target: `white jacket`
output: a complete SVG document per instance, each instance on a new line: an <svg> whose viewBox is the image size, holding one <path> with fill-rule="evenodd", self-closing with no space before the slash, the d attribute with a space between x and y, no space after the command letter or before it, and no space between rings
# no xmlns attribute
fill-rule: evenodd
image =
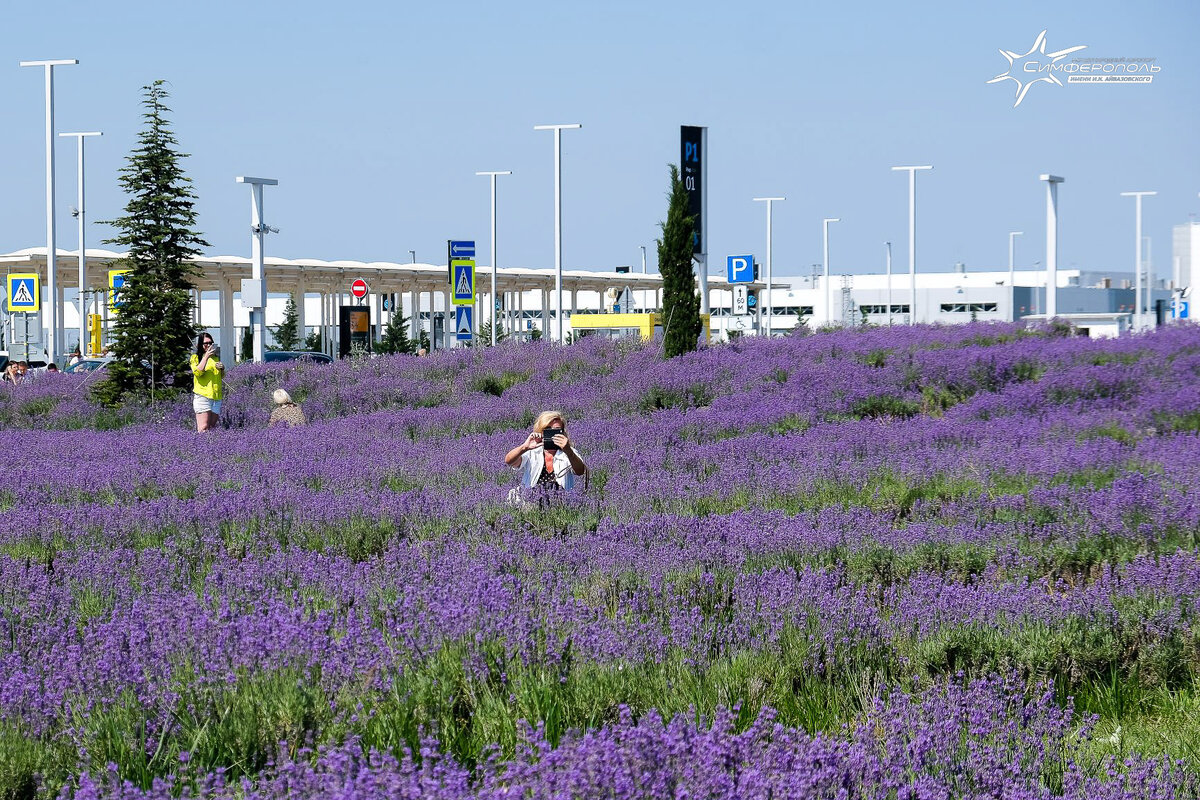
<svg viewBox="0 0 1200 800"><path fill-rule="evenodd" d="M521 475L521 483L523 487L528 488L535 486L545 469L544 450L543 446L539 446L522 454L521 461L514 469L519 470ZM555 478L559 486L564 489L572 489L575 484L576 475L571 467L570 460L562 450L558 450L554 455L553 462Z"/></svg>

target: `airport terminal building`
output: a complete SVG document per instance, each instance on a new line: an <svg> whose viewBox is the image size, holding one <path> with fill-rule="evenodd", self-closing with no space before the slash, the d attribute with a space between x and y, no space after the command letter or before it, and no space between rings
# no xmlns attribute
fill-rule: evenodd
<svg viewBox="0 0 1200 800"><path fill-rule="evenodd" d="M799 326L905 325L911 322L941 324L1045 318L1048 307L1047 271L1043 269L969 268L960 264L950 271L916 273L914 294L907 271L882 274L788 277L786 264L780 266L769 295L765 282L748 283L749 308L735 308L735 290L723 276L709 276L710 329L713 340L758 333L785 334ZM338 309L344 305L364 305L370 309L371 338L377 339L396 313L408 318L412 339L427 338L433 348L462 346L457 340L446 265L267 258L265 262L267 327L280 325L289 296L296 298L301 332L320 332L323 350L338 353ZM1072 268L1056 271L1055 316L1066 318L1090 336L1108 336L1189 318L1190 288L1200 273L1200 223L1192 222L1174 227L1172 274L1143 287L1143 314L1138 321L1133 273ZM556 330L555 270L542 268L499 268L496 295L490 295L490 268L480 265L476 330L495 313L497 330L512 338L527 338ZM571 319L580 314L646 313L661 310L661 275L620 270L563 270L563 330L572 332ZM250 275L249 258L221 256L199 258L194 323L210 330L225 349L239 349L250 313L239 300L239 282ZM69 353L79 339L77 252L58 251L60 339ZM104 331L111 323L109 278L121 253L88 249L87 309ZM40 314L9 314L3 321L3 345L8 350L27 341L38 351L46 339ZM0 257L8 273L39 272L45 277L45 248L32 248ZM360 278L371 288L364 299L353 298L350 285ZM613 325L605 335L626 335L630 328ZM607 329L590 324L593 334Z"/></svg>

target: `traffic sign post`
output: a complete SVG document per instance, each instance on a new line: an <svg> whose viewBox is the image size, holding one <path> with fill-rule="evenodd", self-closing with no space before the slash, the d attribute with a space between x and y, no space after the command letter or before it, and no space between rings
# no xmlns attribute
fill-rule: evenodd
<svg viewBox="0 0 1200 800"><path fill-rule="evenodd" d="M10 273L7 278L7 310L12 313L38 313L40 309L41 288L40 283L40 275L36 273Z"/></svg>
<svg viewBox="0 0 1200 800"><path fill-rule="evenodd" d="M475 259L475 244L474 240L448 240L447 258L448 270L448 279L452 286L454 283L454 277L451 266L452 262L456 260Z"/></svg>
<svg viewBox="0 0 1200 800"><path fill-rule="evenodd" d="M753 281L754 265L754 259L752 255L727 256L727 281L730 283L747 283Z"/></svg>
<svg viewBox="0 0 1200 800"><path fill-rule="evenodd" d="M126 283L126 276L129 270L110 270L108 274L109 280L109 309L115 312L122 307L123 303L119 297L119 293Z"/></svg>
<svg viewBox="0 0 1200 800"><path fill-rule="evenodd" d="M1179 292L1172 299L1171 307L1172 309L1172 317L1176 319L1189 319L1189 306L1190 304L1188 300L1184 300Z"/></svg>
<svg viewBox="0 0 1200 800"><path fill-rule="evenodd" d="M474 307L467 305L461 305L455 308L456 316L456 335L458 341L470 341L473 337L473 315Z"/></svg>
<svg viewBox="0 0 1200 800"><path fill-rule="evenodd" d="M369 293L369 287L365 280L358 278L353 281L351 285L351 293L353 297L361 301L365 299Z"/></svg>
<svg viewBox="0 0 1200 800"><path fill-rule="evenodd" d="M733 289L733 295L732 314L736 316L741 316L749 313L748 296L747 286L738 284Z"/></svg>
<svg viewBox="0 0 1200 800"><path fill-rule="evenodd" d="M475 305L475 259L452 259L450 263L451 267L452 303L457 306L466 305Z"/></svg>

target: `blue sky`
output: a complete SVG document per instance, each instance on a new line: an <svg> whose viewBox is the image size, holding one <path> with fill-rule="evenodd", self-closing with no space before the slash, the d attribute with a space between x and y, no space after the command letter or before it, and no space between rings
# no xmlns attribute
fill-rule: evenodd
<svg viewBox="0 0 1200 800"><path fill-rule="evenodd" d="M1170 274L1170 228L1200 211L1200 48L1200 4L1193 2L992 3L546 3L242 2L96 4L75 0L7 9L0 80L6 110L0 140L0 252L45 244L43 86L40 70L18 68L18 60L77 57L81 64L56 70L58 130L104 130L88 143L88 212L92 221L118 216L126 201L115 180L140 128L140 87L158 78L169 80L174 123L199 200L200 227L215 254L248 255L249 191L233 179L243 173L280 179L267 193L267 221L283 231L267 242L271 256L374 260L441 262L447 238L475 238L485 262L489 235L488 184L475 171L513 169L500 183L500 266L553 266L553 134L533 131L534 124L580 122L584 128L563 133L564 265L572 269L638 265L645 244L653 271L658 224L665 216L667 163L679 160L679 124L708 125L710 270L718 271L728 254L765 251L765 211L754 195L787 195L775 211L775 274L807 274L821 259L821 218L830 216L832 272L881 271L886 240L893 241L897 270L907 267L907 180L892 164L934 164L919 180L919 265L927 270L1005 265L1009 230L1019 230L1017 264L1044 260L1045 171L1067 178L1060 190L1060 267L1132 269L1134 203L1120 191L1157 190L1145 203L1145 227L1159 274ZM1044 29L1049 51L1084 44L1080 57L1154 57L1161 68L1150 85L1036 85L1014 109L1015 84L985 82L1008 68L999 48L1025 53ZM59 247L74 248L75 151L65 139L58 147ZM92 224L88 242L97 246L109 230Z"/></svg>

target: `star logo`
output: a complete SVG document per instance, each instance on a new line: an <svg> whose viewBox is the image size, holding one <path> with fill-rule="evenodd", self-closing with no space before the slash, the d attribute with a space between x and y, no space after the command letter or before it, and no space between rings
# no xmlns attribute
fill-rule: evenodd
<svg viewBox="0 0 1200 800"><path fill-rule="evenodd" d="M1029 50L1025 55L1002 49L999 52L1009 61L1009 70L987 81L988 84L1009 80L1017 84L1016 98L1014 108L1020 105L1032 85L1039 82L1048 82L1062 87L1062 82L1054 75L1047 72L1036 78L1024 79L1031 72L1037 75L1044 66L1056 64L1070 54L1086 48L1083 44L1055 52L1046 53L1046 30L1042 30ZM1033 64L1034 68L1030 72L1026 70L1026 64Z"/></svg>

